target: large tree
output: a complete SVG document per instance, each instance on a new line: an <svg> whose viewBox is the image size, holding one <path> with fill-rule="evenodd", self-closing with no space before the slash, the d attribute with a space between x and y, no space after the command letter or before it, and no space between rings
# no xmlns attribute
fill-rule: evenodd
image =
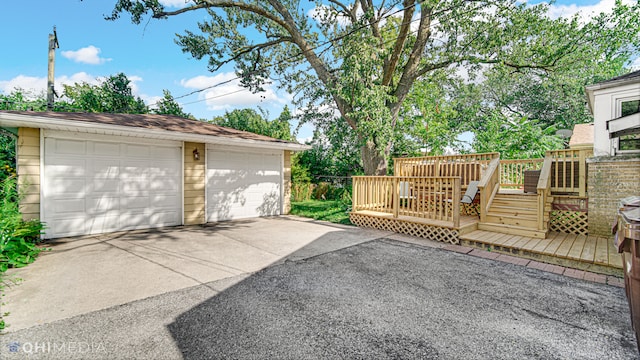
<svg viewBox="0 0 640 360"><path fill-rule="evenodd" d="M215 71L228 63L234 63L243 85L257 92L267 81L276 80L299 101L308 104L310 118L318 124L335 119L346 123L360 146L363 166L366 174L382 174L386 172L388 159L402 130L401 111L416 81L440 70L463 66L471 73L483 64L505 66L516 71L533 68L548 71L567 66L580 54L588 54L592 44L637 48L638 20L638 4L631 7L617 3L612 17L601 17L584 26L578 19L552 19L546 16L547 5L528 6L515 0L432 0L428 1L316 0L310 12L306 2L295 0L194 0L182 9L168 10L157 0L118 0L109 19L116 19L123 13L130 13L133 23L140 23L148 13L155 18L165 18L195 11L208 11L209 18L199 23L197 32L188 30L175 41L196 59L208 58L209 70ZM321 109L326 109L329 104L328 113L313 117Z"/></svg>

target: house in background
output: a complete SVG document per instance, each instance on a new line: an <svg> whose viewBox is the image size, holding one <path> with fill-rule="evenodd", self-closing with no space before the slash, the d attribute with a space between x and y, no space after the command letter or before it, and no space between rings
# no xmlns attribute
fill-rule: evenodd
<svg viewBox="0 0 640 360"><path fill-rule="evenodd" d="M594 116L594 156L608 156L640 153L640 70L586 87L588 105Z"/></svg>
<svg viewBox="0 0 640 360"><path fill-rule="evenodd" d="M52 238L187 224L198 224L226 220L285 214L290 210L291 152L305 150L308 146L197 121L167 115L28 112L0 111L0 127L17 135L17 170L24 197L20 204L24 219L39 219L47 224L44 238Z"/></svg>
<svg viewBox="0 0 640 360"><path fill-rule="evenodd" d="M586 86L588 105L594 116L594 157L587 160L588 166L588 192L589 234L611 234L611 226L615 219L620 200L626 197L634 195L640 195L640 70L596 84Z"/></svg>
<svg viewBox="0 0 640 360"><path fill-rule="evenodd" d="M594 123L589 123L585 124L575 124L568 144L570 149L589 149L593 148L594 142Z"/></svg>

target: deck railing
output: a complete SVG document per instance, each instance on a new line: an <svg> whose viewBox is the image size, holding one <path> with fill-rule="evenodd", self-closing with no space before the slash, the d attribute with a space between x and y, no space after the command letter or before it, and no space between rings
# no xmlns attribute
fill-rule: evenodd
<svg viewBox="0 0 640 360"><path fill-rule="evenodd" d="M486 215L490 207L492 202L500 187L500 161L499 157L494 159L490 162L479 183L478 187L480 194L480 222L486 222Z"/></svg>
<svg viewBox="0 0 640 360"><path fill-rule="evenodd" d="M546 152L546 157L550 157L552 160L549 171L550 179L550 190L554 193L576 193L582 197L586 196L587 171L586 158L593 155L593 148L588 149L578 149L556 150Z"/></svg>
<svg viewBox="0 0 640 360"><path fill-rule="evenodd" d="M540 170L544 160L543 158L537 158L535 159L500 160L500 188L524 189L524 172L527 170Z"/></svg>
<svg viewBox="0 0 640 360"><path fill-rule="evenodd" d="M548 227L545 217L547 203L552 201L551 194L551 182L552 178L551 173L552 166L554 162L553 158L548 153L544 160L537 186L537 229L539 230L546 231Z"/></svg>
<svg viewBox="0 0 640 360"><path fill-rule="evenodd" d="M422 177L427 176L431 177L448 176L459 176L461 179L461 185L465 187L472 181L478 181L491 160L495 158L499 158L499 153L493 153L468 154L458 155L434 156L406 158L394 158L394 176L411 176Z"/></svg>
<svg viewBox="0 0 640 360"><path fill-rule="evenodd" d="M353 176L353 212L365 210L391 214L395 219L399 216L408 216L418 218L451 222L454 227L459 227L460 221L460 210L461 186L459 177L420 177L398 176Z"/></svg>

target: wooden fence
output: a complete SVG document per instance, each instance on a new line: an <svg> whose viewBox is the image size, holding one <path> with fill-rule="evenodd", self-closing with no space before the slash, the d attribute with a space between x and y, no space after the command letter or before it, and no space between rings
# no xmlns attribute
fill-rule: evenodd
<svg viewBox="0 0 640 360"><path fill-rule="evenodd" d="M461 184L463 188L467 186L470 181L479 181L484 171L492 159L499 158L499 153L466 154L462 155L440 156L417 157L409 158L394 158L394 176L400 176L429 177L442 177L459 176L461 179Z"/></svg>
<svg viewBox="0 0 640 360"><path fill-rule="evenodd" d="M459 227L460 221L460 211L461 185L460 178L456 176L440 177L383 176L353 176L353 212L364 210L392 214L394 218L402 216L451 222L454 227Z"/></svg>

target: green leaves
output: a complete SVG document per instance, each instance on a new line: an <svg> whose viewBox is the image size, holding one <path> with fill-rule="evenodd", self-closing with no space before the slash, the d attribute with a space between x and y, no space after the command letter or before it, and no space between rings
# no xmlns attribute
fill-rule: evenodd
<svg viewBox="0 0 640 360"><path fill-rule="evenodd" d="M265 118L269 115L264 112L260 113L253 109L238 109L227 112L222 116L218 116L209 122L222 126L229 127L234 129L241 130L285 140L292 140L290 125L291 115L287 106L276 120L270 121Z"/></svg>
<svg viewBox="0 0 640 360"><path fill-rule="evenodd" d="M156 108L151 111L156 114L167 115L172 115L181 117L186 118L194 118L190 113L185 113L180 105L175 100L170 91L165 89L163 92L163 98L156 103Z"/></svg>
<svg viewBox="0 0 640 360"><path fill-rule="evenodd" d="M605 74L619 73L631 54L637 53L640 45L640 4L623 5L618 0L612 13L600 15L585 24L580 17L554 19L549 17L547 4L531 5L514 0L504 1L487 0L473 1L462 0L385 2L381 1L315 1L306 3L295 0L267 1L247 0L227 1L199 1L179 10L167 12L157 0L118 0L110 20L128 12L137 24L146 13L156 17L168 17L191 11L207 11L209 17L198 24L198 31L188 30L176 40L184 51L199 59L208 59L209 70L214 71L228 63L233 63L244 87L258 92L270 80L294 95L294 104L307 111L301 118L321 129L332 144L344 140L362 154L360 164L367 174L385 173L384 165L395 152L415 150L423 145L435 154L456 143L455 134L446 129L483 129L478 123L501 120L504 124L517 123L524 118L532 120L524 127L539 135L553 127L568 127L588 120L581 92L584 85ZM477 81L484 93L473 95L473 103L458 94L439 90L450 86L463 71L469 83ZM414 87L423 81L433 85L429 90Z"/></svg>
<svg viewBox="0 0 640 360"><path fill-rule="evenodd" d="M36 245L44 225L37 220L23 221L18 206L20 196L19 195L16 188L16 181L14 177L10 177L0 182L0 276L10 267L22 267L34 261L37 256L41 251Z"/></svg>
<svg viewBox="0 0 640 360"><path fill-rule="evenodd" d="M120 73L108 77L102 81L101 85L93 85L85 82L72 85L64 85L64 96L68 102L59 104L58 107L66 105L66 110L93 112L124 113L137 114L148 113L148 109L143 100L139 97L135 97L132 93L131 82L124 73Z"/></svg>

